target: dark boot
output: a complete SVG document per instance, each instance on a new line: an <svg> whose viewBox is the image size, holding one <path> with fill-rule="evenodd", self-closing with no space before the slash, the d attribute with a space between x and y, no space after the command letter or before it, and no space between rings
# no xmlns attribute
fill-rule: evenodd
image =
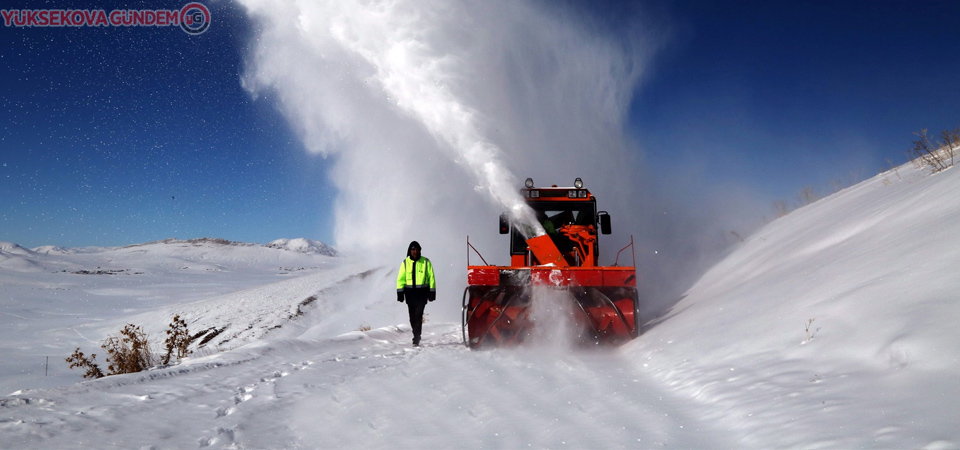
<svg viewBox="0 0 960 450"><path fill-rule="evenodd" d="M408 298L407 300L410 323L413 334L413 345L418 346L420 342L421 338L423 314L427 301L426 299L415 298L413 299Z"/></svg>

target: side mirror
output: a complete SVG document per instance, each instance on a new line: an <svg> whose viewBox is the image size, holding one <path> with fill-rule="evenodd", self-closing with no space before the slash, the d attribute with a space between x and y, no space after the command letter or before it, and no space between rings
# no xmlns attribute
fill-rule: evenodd
<svg viewBox="0 0 960 450"><path fill-rule="evenodd" d="M611 233L611 226L610 217L608 213L604 211L598 212L598 220L600 227L601 234L607 235Z"/></svg>
<svg viewBox="0 0 960 450"><path fill-rule="evenodd" d="M499 218L499 234L508 234L510 230L510 226L509 217L507 213L502 213Z"/></svg>

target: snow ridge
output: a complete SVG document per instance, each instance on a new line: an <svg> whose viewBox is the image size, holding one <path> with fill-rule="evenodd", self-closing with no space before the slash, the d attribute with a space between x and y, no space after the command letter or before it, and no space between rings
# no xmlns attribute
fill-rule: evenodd
<svg viewBox="0 0 960 450"><path fill-rule="evenodd" d="M266 244L266 247L281 249L302 253L314 253L329 256L339 256L338 252L332 247L322 242L305 238L297 238L295 239L278 239Z"/></svg>

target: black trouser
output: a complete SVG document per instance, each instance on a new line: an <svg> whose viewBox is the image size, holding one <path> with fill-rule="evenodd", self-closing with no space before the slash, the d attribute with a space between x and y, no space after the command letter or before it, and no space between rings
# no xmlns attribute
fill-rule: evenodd
<svg viewBox="0 0 960 450"><path fill-rule="evenodd" d="M415 343L419 343L421 335L424 309L428 301L426 294L422 294L415 291L407 291L405 294L406 302L408 307L409 317Z"/></svg>

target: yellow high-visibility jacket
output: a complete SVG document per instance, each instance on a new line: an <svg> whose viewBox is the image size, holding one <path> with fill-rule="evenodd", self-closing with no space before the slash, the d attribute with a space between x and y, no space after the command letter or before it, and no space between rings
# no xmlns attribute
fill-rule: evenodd
<svg viewBox="0 0 960 450"><path fill-rule="evenodd" d="M428 258L422 256L415 262L409 255L401 264L397 278L397 290L398 300L402 300L405 294L423 295L429 300L434 300L436 297L434 270L432 264Z"/></svg>

